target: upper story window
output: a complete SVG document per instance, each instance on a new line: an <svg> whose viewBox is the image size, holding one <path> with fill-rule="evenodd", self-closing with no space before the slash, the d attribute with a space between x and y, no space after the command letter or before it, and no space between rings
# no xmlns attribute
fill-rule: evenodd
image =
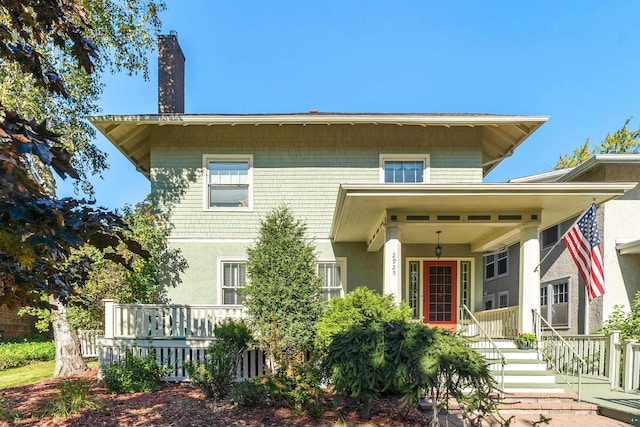
<svg viewBox="0 0 640 427"><path fill-rule="evenodd" d="M323 298L327 300L337 297L343 296L344 292L344 280L346 267L346 263L344 259L340 259L334 262L318 262L318 275L323 278L322 289Z"/></svg>
<svg viewBox="0 0 640 427"><path fill-rule="evenodd" d="M541 232L541 243L543 249L553 245L560 239L559 232L559 225L555 225Z"/></svg>
<svg viewBox="0 0 640 427"><path fill-rule="evenodd" d="M247 268L245 262L221 262L222 278L221 285L222 300L222 304L232 304L230 305L242 304L242 298L238 291L247 283Z"/></svg>
<svg viewBox="0 0 640 427"><path fill-rule="evenodd" d="M508 274L508 250L495 254L485 256L485 280L493 279Z"/></svg>
<svg viewBox="0 0 640 427"><path fill-rule="evenodd" d="M381 182L388 183L423 183L428 182L428 156L424 155L389 155L380 155L380 166Z"/></svg>
<svg viewBox="0 0 640 427"><path fill-rule="evenodd" d="M205 208L215 210L247 210L252 208L252 155L241 156L233 155L213 155L211 156L205 156L204 160L206 172L206 203Z"/></svg>

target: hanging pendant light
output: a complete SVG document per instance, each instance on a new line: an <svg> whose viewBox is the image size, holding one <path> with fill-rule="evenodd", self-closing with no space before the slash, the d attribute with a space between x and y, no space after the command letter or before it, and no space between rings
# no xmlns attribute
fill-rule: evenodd
<svg viewBox="0 0 640 427"><path fill-rule="evenodd" d="M440 235L441 231L439 229L437 232L436 230L437 238L437 245L435 249L435 254L437 259L441 259L440 258L442 254L442 247L440 244Z"/></svg>

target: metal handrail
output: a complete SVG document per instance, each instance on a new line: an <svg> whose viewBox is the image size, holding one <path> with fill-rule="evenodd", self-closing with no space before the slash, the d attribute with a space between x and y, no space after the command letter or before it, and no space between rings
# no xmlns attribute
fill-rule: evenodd
<svg viewBox="0 0 640 427"><path fill-rule="evenodd" d="M504 390L504 372L506 363L506 359L503 353L499 348L492 338L488 335L480 323L469 309L465 304L461 304L461 309L463 316L470 319L474 323L484 340L489 343L492 348L492 351L498 354L501 363L500 382L499 388L501 392Z"/></svg>
<svg viewBox="0 0 640 427"><path fill-rule="evenodd" d="M564 378L566 382L578 396L578 401L581 401L581 389L582 371L586 363L576 350L544 319L536 309L532 309L533 316L536 333L536 335L542 339L542 331L541 324L544 324L545 328L550 331L554 339L560 342L563 349L568 350L578 362L577 376L578 378L578 388L576 390L565 374L555 364L551 358L545 355L544 351L542 351L542 355L549 364Z"/></svg>

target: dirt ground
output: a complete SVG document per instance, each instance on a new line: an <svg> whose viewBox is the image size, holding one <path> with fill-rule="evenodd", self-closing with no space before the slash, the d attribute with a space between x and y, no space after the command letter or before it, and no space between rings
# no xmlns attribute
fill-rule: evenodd
<svg viewBox="0 0 640 427"><path fill-rule="evenodd" d="M102 410L88 410L65 419L55 418L38 419L30 417L42 400L56 393L60 379L45 380L31 384L0 390L0 395L7 406L18 414L18 419L10 424L0 422L0 426L63 426L86 427L111 426L241 426L263 427L278 426L358 426L362 425L386 427L391 426L426 426L431 419L416 407L402 409L396 399L384 399L375 404L372 411L373 417L366 423L359 421L356 405L345 405L337 406L329 400L325 403L325 411L321 420L313 420L303 413L294 413L288 409L262 405L247 409L241 409L230 403L214 401L206 398L200 390L189 384L169 384L158 392L121 395L109 394L96 380L96 369L77 376L92 382L92 395L99 399L104 406Z"/></svg>

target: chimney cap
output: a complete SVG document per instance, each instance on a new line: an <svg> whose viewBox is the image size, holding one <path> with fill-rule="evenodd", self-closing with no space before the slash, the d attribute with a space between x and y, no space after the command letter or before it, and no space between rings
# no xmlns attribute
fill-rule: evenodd
<svg viewBox="0 0 640 427"><path fill-rule="evenodd" d="M171 36L177 37L178 36L178 32L174 30L170 30L169 33L170 37Z"/></svg>

